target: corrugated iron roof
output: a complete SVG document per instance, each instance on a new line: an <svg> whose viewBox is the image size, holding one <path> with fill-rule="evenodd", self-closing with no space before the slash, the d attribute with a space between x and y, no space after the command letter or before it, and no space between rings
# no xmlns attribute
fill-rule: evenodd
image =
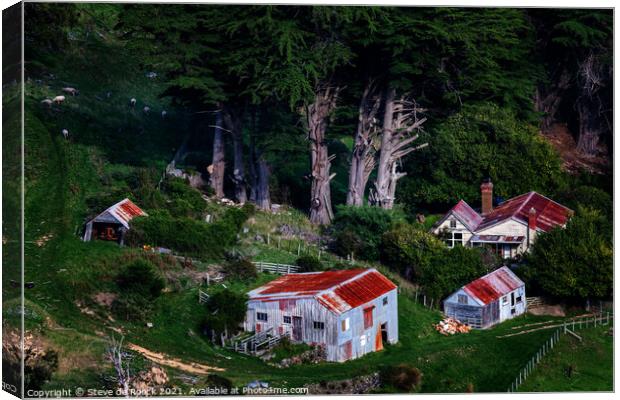
<svg viewBox="0 0 620 400"><path fill-rule="evenodd" d="M348 270L328 271L321 272L288 274L277 279L248 293L251 300L272 300L278 298L298 298L311 296L317 299L323 306L336 313L341 313L369 302L386 293L396 288L394 284L375 269L352 269Z"/></svg>
<svg viewBox="0 0 620 400"><path fill-rule="evenodd" d="M483 230L498 223L510 218L514 218L528 224L529 213L532 208L536 211L536 216L537 227L541 230L547 232L558 226L564 226L572 214L572 210L559 204L544 196L532 191L508 200L498 206L490 213L484 217L482 223L477 227L477 231Z"/></svg>
<svg viewBox="0 0 620 400"><path fill-rule="evenodd" d="M490 303L524 285L524 284L508 267L504 266L486 275L471 282L463 287L464 291L471 296L479 300L485 305Z"/></svg>
<svg viewBox="0 0 620 400"><path fill-rule="evenodd" d="M461 200L450 210L471 232L475 231L478 226L482 223L483 219L480 215L463 200Z"/></svg>
<svg viewBox="0 0 620 400"><path fill-rule="evenodd" d="M145 216L149 215L129 199L126 198L121 201L111 206L92 220L95 221L109 222L110 217L117 221L127 228L129 227L129 221L138 216Z"/></svg>

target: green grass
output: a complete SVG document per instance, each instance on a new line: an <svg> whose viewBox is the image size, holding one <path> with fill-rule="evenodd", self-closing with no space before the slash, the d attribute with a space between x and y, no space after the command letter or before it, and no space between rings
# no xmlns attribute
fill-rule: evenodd
<svg viewBox="0 0 620 400"><path fill-rule="evenodd" d="M570 391L613 391L613 336L609 335L609 326L596 327L576 331L584 340L581 342L569 335L562 335L559 343L542 361L519 389L522 392L538 392L545 391L549 392ZM572 368L570 376L568 372Z"/></svg>

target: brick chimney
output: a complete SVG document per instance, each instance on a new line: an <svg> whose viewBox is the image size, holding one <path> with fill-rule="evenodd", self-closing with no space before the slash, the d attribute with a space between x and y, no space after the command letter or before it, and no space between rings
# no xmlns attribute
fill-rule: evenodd
<svg viewBox="0 0 620 400"><path fill-rule="evenodd" d="M489 214L493 209L493 185L489 177L482 182L480 187L481 191L481 199L482 205L481 210L483 216Z"/></svg>

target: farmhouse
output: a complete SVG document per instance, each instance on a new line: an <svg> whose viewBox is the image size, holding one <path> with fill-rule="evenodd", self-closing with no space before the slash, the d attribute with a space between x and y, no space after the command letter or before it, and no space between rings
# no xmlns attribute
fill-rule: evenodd
<svg viewBox="0 0 620 400"><path fill-rule="evenodd" d="M314 345L324 345L328 361L344 361L360 357L367 353L383 349L384 343L394 343L398 341L397 298L397 286L375 269L352 269L332 271L288 274L250 292L245 326L245 330L259 332L271 329L280 334L288 334L293 342L302 342Z"/></svg>
<svg viewBox="0 0 620 400"><path fill-rule="evenodd" d="M125 199L113 205L97 216L86 224L83 240L88 241L95 239L118 242L119 244L123 244L125 234L129 227L129 223L134 217L141 216L147 216L147 214L129 199Z"/></svg>
<svg viewBox="0 0 620 400"><path fill-rule="evenodd" d="M444 313L449 317L454 318L475 328L486 328L524 313L526 309L525 285L509 268L504 266L464 286L444 300Z"/></svg>
<svg viewBox="0 0 620 400"><path fill-rule="evenodd" d="M482 246L489 247L502 258L512 258L527 251L539 232L547 232L556 227L564 227L573 211L534 191L509 199L493 209L493 185L491 181L482 182L481 189L482 207L480 215L462 199L432 228L431 232L442 237L449 247L464 245L473 247Z"/></svg>

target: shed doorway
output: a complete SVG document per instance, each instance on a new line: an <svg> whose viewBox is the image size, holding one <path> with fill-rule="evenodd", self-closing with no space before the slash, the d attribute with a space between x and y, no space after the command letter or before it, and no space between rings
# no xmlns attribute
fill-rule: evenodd
<svg viewBox="0 0 620 400"><path fill-rule="evenodd" d="M293 339L295 341L301 341L302 339L302 318L298 316L293 316L292 319L293 331L292 329Z"/></svg>
<svg viewBox="0 0 620 400"><path fill-rule="evenodd" d="M383 343L384 342L388 342L388 335L387 322L381 324L380 329Z"/></svg>

